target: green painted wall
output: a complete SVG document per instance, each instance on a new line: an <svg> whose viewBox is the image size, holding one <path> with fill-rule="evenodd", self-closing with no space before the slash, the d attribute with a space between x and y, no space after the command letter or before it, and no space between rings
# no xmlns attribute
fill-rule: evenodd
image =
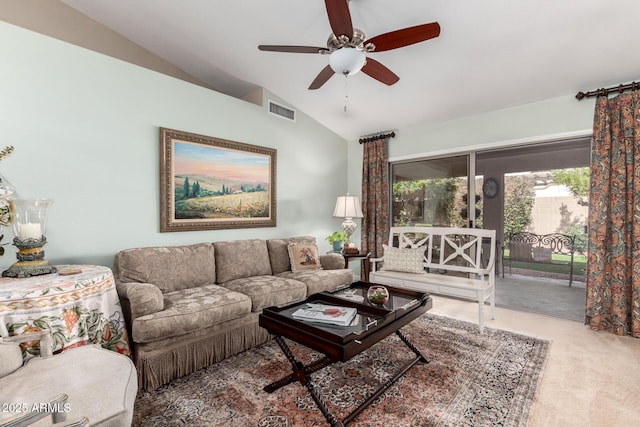
<svg viewBox="0 0 640 427"><path fill-rule="evenodd" d="M331 250L324 237L339 226L341 220L331 217L336 195L346 192L347 172L347 142L300 112L295 123L268 114L265 108L240 100L5 23L0 21L0 55L3 59L0 69L0 147L15 145L15 152L0 163L0 172L13 183L23 197L49 197L55 201L50 213L45 251L47 259L55 263L94 263L110 266L115 252L128 247L184 244L235 239L283 237L304 234L316 235L322 252ZM278 149L277 184L278 227L268 228L170 233L159 233L159 126ZM7 246L0 263L4 268L15 261L13 246ZM3 229L5 243L14 239L11 230Z"/></svg>

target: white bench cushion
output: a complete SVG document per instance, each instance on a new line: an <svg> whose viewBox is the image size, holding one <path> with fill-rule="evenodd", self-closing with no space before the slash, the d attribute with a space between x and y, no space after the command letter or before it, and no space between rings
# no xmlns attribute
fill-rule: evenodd
<svg viewBox="0 0 640 427"><path fill-rule="evenodd" d="M416 274L397 272L391 272L379 271L370 273L370 280L375 283L379 283L420 291L425 291L437 294L468 298L476 300L480 298L485 300L490 296L491 284L486 280L478 280L474 278L455 276L449 274L429 273ZM482 296L480 292L486 292Z"/></svg>
<svg viewBox="0 0 640 427"><path fill-rule="evenodd" d="M382 271L371 272L372 277L388 280L397 280L399 284L403 283L438 284L445 284L450 287L469 288L476 290L486 289L491 286L488 280L480 280L476 278L470 278L466 275L452 275L450 271L448 274L432 273L423 272L419 274L413 273Z"/></svg>

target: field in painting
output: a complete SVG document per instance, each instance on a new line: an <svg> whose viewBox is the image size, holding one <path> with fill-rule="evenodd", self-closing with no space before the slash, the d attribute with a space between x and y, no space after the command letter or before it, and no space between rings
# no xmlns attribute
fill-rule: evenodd
<svg viewBox="0 0 640 427"><path fill-rule="evenodd" d="M269 218L270 214L269 210L270 196L267 184L252 184L232 182L226 180L194 175L188 176L175 176L175 219L221 219L244 218Z"/></svg>

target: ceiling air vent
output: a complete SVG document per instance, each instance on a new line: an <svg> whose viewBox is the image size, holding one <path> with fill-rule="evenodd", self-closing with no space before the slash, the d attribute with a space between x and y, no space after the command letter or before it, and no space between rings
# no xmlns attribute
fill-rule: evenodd
<svg viewBox="0 0 640 427"><path fill-rule="evenodd" d="M269 113L294 122L296 121L296 111L274 102L268 99L268 109Z"/></svg>

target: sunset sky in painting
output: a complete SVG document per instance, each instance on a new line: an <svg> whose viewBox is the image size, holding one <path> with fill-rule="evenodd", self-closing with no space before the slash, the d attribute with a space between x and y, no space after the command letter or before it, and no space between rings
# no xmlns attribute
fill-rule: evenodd
<svg viewBox="0 0 640 427"><path fill-rule="evenodd" d="M186 142L175 141L174 146L174 175L201 175L248 183L268 183L270 178L269 156L207 146L198 145Z"/></svg>

